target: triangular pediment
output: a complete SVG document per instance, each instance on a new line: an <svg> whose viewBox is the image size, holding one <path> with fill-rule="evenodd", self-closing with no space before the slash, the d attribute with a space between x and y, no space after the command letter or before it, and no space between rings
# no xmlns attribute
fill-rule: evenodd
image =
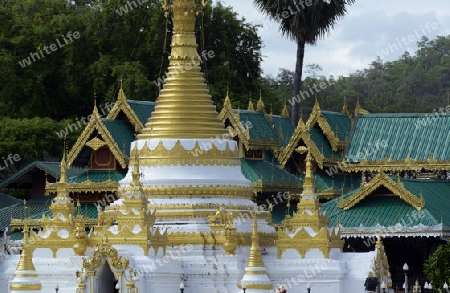
<svg viewBox="0 0 450 293"><path fill-rule="evenodd" d="M122 168L124 168L127 166L129 158L125 154L124 150L121 149L117 144L110 132L101 119L96 107L95 106L91 119L83 131L70 151L68 155L67 161L70 166L77 158L84 147L91 147L94 151L96 147L106 145ZM101 134L101 137L98 137L95 133Z"/></svg>
<svg viewBox="0 0 450 293"><path fill-rule="evenodd" d="M125 116L127 121L128 121L138 134L143 129L144 125L140 120L127 101L124 91L123 92L122 86L119 90L117 101L115 102L114 106L108 114L107 119L113 120L117 119L121 114Z"/></svg>
<svg viewBox="0 0 450 293"><path fill-rule="evenodd" d="M383 172L381 172L375 176L372 180L367 183L362 183L360 188L350 194L346 197L340 198L338 202L338 207L342 209L347 210L361 203L361 201L367 197L372 196L378 196L386 193L387 190L392 195L397 196L407 203L415 208L415 209L420 211L425 205L425 201L422 196L418 197L405 188L400 180L396 181L393 180Z"/></svg>
<svg viewBox="0 0 450 293"><path fill-rule="evenodd" d="M305 124L300 120L289 142L286 147L281 150L278 155L278 159L280 163L280 167L283 168L286 164L293 153L303 143L310 152L314 160L320 168L323 168L323 164L324 156L319 150L308 132Z"/></svg>

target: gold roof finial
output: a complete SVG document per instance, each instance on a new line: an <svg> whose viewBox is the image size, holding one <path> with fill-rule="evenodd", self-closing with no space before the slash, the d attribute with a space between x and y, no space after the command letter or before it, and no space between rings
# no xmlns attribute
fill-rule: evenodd
<svg viewBox="0 0 450 293"><path fill-rule="evenodd" d="M250 91L250 96L249 100L248 109L250 111L254 111L254 107L252 101L252 95Z"/></svg>
<svg viewBox="0 0 450 293"><path fill-rule="evenodd" d="M265 105L262 99L262 93L260 89L260 97L258 101L257 102L257 109L255 110L260 111L261 111L265 113Z"/></svg>
<svg viewBox="0 0 450 293"><path fill-rule="evenodd" d="M123 90L123 85L122 76L120 79L120 86L117 100L119 101L121 100L125 101L126 100L126 96Z"/></svg>
<svg viewBox="0 0 450 293"><path fill-rule="evenodd" d="M281 115L283 117L289 118L289 112L287 108L287 105L285 104L282 110Z"/></svg>
<svg viewBox="0 0 450 293"><path fill-rule="evenodd" d="M67 172L68 166L67 168L66 151L66 136L64 139L63 156L60 165L60 183L67 183Z"/></svg>
<svg viewBox="0 0 450 293"><path fill-rule="evenodd" d="M144 128L139 135L139 139L157 138L162 139L209 139L213 137L220 137L227 133L213 103L200 66L201 62L211 57L208 51L203 51L200 56L197 51L198 45L196 41L195 30L196 16L198 12L196 0L172 0L172 4L166 3L170 8L173 26L173 32L167 77L156 102L156 107ZM183 70L189 67L191 70Z"/></svg>
<svg viewBox="0 0 450 293"><path fill-rule="evenodd" d="M355 116L359 115L360 114L369 114L369 112L361 107L359 98L358 96L357 101L355 108Z"/></svg>
<svg viewBox="0 0 450 293"><path fill-rule="evenodd" d="M351 114L347 106L346 98L344 95L344 100L343 107L341 111L341 112L345 114L350 118L351 118Z"/></svg>
<svg viewBox="0 0 450 293"><path fill-rule="evenodd" d="M94 89L94 108L97 108L96 101L97 97L96 96L96 92Z"/></svg>
<svg viewBox="0 0 450 293"><path fill-rule="evenodd" d="M232 106L231 101L229 97L229 90L227 85L227 87L226 96L224 101L223 108L228 107L230 109L232 109Z"/></svg>

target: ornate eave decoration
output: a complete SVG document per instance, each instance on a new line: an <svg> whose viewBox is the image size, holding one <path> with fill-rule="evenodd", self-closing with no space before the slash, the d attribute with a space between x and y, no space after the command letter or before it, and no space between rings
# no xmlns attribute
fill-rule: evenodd
<svg viewBox="0 0 450 293"><path fill-rule="evenodd" d="M250 136L248 127L246 130L240 122L239 111L238 113L234 113L228 93L227 92L222 110L220 111L219 116L220 120L224 123L228 119L232 126L233 130L233 134L238 136L240 140L248 148Z"/></svg>
<svg viewBox="0 0 450 293"><path fill-rule="evenodd" d="M119 183L110 179L102 182L94 182L88 179L86 181L79 183L67 183L67 189L71 192L87 193L90 192L115 192L119 186ZM45 196L57 191L58 185L60 183L52 183L46 182Z"/></svg>
<svg viewBox="0 0 450 293"><path fill-rule="evenodd" d="M123 152L116 143L108 130L101 120L101 117L96 106L94 106L93 114L91 115L91 119L79 137L68 155L68 165L72 165L72 164L84 146L89 146L88 141L93 132L96 130L100 133L105 143L109 148L115 158L119 163L122 168L126 168L129 159ZM91 145L92 144L92 140L90 140Z"/></svg>
<svg viewBox="0 0 450 293"><path fill-rule="evenodd" d="M119 91L117 100L114 106L108 114L107 119L115 120L121 111L122 112L126 115L126 116L133 127L138 133L144 128L144 126L135 113L127 101L125 94L122 88L122 83Z"/></svg>
<svg viewBox="0 0 450 293"><path fill-rule="evenodd" d="M377 189L381 186L388 188L394 195L396 195L419 211L425 206L425 201L422 196L419 198L413 194L404 187L402 182L395 182L390 178L383 172L376 175L370 182L366 183L362 183L361 188L345 199L341 197L338 203L338 207L344 210L348 210L354 206L366 197L370 195Z"/></svg>
<svg viewBox="0 0 450 293"><path fill-rule="evenodd" d="M403 160L392 160L386 157L381 160L377 161L369 161L363 157L359 163L348 164L343 170L350 172L358 172L365 171L374 172L395 171L405 171L403 170L419 171L423 169L428 170L446 170L450 169L450 161L440 161L436 159L432 157L432 156L425 160L419 160L408 157Z"/></svg>
<svg viewBox="0 0 450 293"><path fill-rule="evenodd" d="M277 192L284 191L298 193L300 188L298 181L294 182L295 181L288 182L290 181L284 181L280 183L271 182L271 181L267 182L263 182L260 178L258 181L254 182L251 183L252 189L253 189L253 193L262 192Z"/></svg>
<svg viewBox="0 0 450 293"><path fill-rule="evenodd" d="M331 128L326 119L322 116L320 107L318 101L316 100L311 114L307 122L306 121L306 126L307 128L311 128L318 124L318 125L328 140L332 148L332 150L336 152L338 149L339 139L338 137Z"/></svg>
<svg viewBox="0 0 450 293"><path fill-rule="evenodd" d="M301 119L300 119L298 124L289 142L286 147L281 150L278 155L278 159L280 163L280 167L284 169L284 167L294 151L297 149L300 138L304 142L307 148L310 152L318 166L322 169L323 167L324 156L319 150L307 131L307 127L306 126Z"/></svg>
<svg viewBox="0 0 450 293"><path fill-rule="evenodd" d="M94 253L90 258L83 257L83 269L87 271L93 271L99 268L102 264L102 260L106 259L112 270L117 280L121 277L117 274L116 270L122 271L128 267L130 263L129 259L119 256L118 251L109 244L108 240L104 239L102 244L97 246L94 251Z"/></svg>

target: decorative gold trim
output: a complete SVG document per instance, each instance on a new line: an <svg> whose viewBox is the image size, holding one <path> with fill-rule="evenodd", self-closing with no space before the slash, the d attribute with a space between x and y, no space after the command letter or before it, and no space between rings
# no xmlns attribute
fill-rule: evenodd
<svg viewBox="0 0 450 293"><path fill-rule="evenodd" d="M332 148L332 150L336 152L338 149L339 138L337 136L331 128L326 119L322 116L320 107L318 102L317 99L316 99L312 112L307 122L306 121L306 126L307 128L311 128L318 124L323 133L329 142Z"/></svg>
<svg viewBox="0 0 450 293"><path fill-rule="evenodd" d="M272 284L256 283L245 283L247 289L262 290L270 290L274 287L273 286ZM239 282L238 287L240 290L242 287L242 286Z"/></svg>
<svg viewBox="0 0 450 293"><path fill-rule="evenodd" d="M110 111L107 116L107 119L115 120L121 111L122 112L127 116L129 122L138 133L144 128L144 126L139 119L127 101L126 96L124 92L121 84L119 91L117 100L113 107ZM150 112L149 115L150 117Z"/></svg>
<svg viewBox="0 0 450 293"><path fill-rule="evenodd" d="M280 167L284 168L287 162L291 156L293 152L297 149L300 139L303 141L313 157L315 161L322 170L323 164L324 156L319 150L307 131L306 124L300 119L296 128L289 142L284 149L283 147L278 155L278 159L280 163Z"/></svg>
<svg viewBox="0 0 450 293"><path fill-rule="evenodd" d="M120 279L117 271L122 271L129 267L130 262L128 258L119 256L118 251L110 245L107 239L104 239L101 245L99 245L95 248L94 253L90 258L83 257L83 262L82 269L91 272L99 268L102 264L102 260L105 259L110 267L116 279Z"/></svg>
<svg viewBox="0 0 450 293"><path fill-rule="evenodd" d="M10 289L16 291L39 291L43 288L42 287L40 283L34 284L15 283L11 283L10 285Z"/></svg>
<svg viewBox="0 0 450 293"><path fill-rule="evenodd" d="M450 169L450 161L439 161L432 157L425 160L418 160L408 157L403 160L395 161L386 157L381 160L377 161L369 161L365 158L361 159L360 163L347 164L347 166L344 166L344 171L351 172L356 172L367 171L372 172L397 171L411 170L412 171L419 171L423 169L428 170L446 170Z"/></svg>
<svg viewBox="0 0 450 293"><path fill-rule="evenodd" d="M185 149L178 139L172 149L166 149L162 140L158 144L153 150L149 148L146 141L142 148L138 150L139 156L139 161L141 166L169 166L186 165L193 166L191 165L218 166L240 166L239 154L238 149L232 150L227 142L224 150L219 150L213 142L210 150L201 150L198 140L192 149ZM132 164L135 157L136 150L133 148L130 155L131 159L129 164Z"/></svg>
<svg viewBox="0 0 450 293"><path fill-rule="evenodd" d="M253 194L253 191L251 187L232 186L217 185L209 186L194 186L191 185L187 186L147 186L143 187L144 193L148 195L149 198L156 197L156 198L163 197L175 198L182 197L196 197L200 196L205 198L228 197L232 198L251 199Z"/></svg>
<svg viewBox="0 0 450 293"><path fill-rule="evenodd" d="M413 194L404 187L402 182L395 182L390 178L383 172L376 175L372 180L367 183L362 183L361 188L345 199L341 199L338 203L338 207L347 210L354 206L366 197L372 194L375 190L381 186L388 188L393 194L399 196L403 200L415 208L420 211L425 205L425 201L422 196L419 198Z"/></svg>
<svg viewBox="0 0 450 293"><path fill-rule="evenodd" d="M126 168L128 162L128 158L119 147L114 140L109 132L106 127L101 120L101 116L99 115L98 110L96 106L94 106L93 114L90 116L92 117L88 124L83 131L72 148L68 156L68 165L72 165L72 164L76 158L88 141L90 137L96 129L101 135L101 136L110 150L113 154L116 160L118 161L122 168Z"/></svg>
<svg viewBox="0 0 450 293"><path fill-rule="evenodd" d="M102 140L97 137L94 137L94 138L87 142L86 141L86 145L90 147L94 150L96 151L97 150L103 146L106 145L106 142Z"/></svg>
<svg viewBox="0 0 450 293"><path fill-rule="evenodd" d="M240 120L239 109L237 113L234 113L234 109L233 109L228 95L227 95L222 109L219 114L219 117L225 125L227 118L231 125L229 131L232 135L237 136L247 150L253 149L272 150L278 150L281 145L282 137L277 141L256 139L251 139L250 136L249 128L244 128ZM265 115L266 119L270 119ZM256 125L252 127L257 127Z"/></svg>
<svg viewBox="0 0 450 293"><path fill-rule="evenodd" d="M88 179L86 181L79 183L67 183L67 189L71 192L89 193L90 192L115 192L119 186L119 183L110 179L106 181L100 182L93 182ZM50 183L46 182L45 196L57 192L58 183Z"/></svg>

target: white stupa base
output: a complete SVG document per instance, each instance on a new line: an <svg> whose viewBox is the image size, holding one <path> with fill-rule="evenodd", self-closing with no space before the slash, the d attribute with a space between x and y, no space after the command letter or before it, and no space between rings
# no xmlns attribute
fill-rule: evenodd
<svg viewBox="0 0 450 293"><path fill-rule="evenodd" d="M151 249L148 256L144 256L129 245L115 246L121 256L130 258L130 267L138 271L140 280L136 284L140 292L153 293L180 293L179 285L182 279L185 284L185 293L236 292L244 292L237 287L243 278L250 247L246 246L238 247L235 255L227 256L221 246L184 245L167 247L166 256L162 255L161 250L155 254ZM263 259L270 281L273 285L273 291L280 285L284 285L289 292L306 292L306 284L311 283L313 293L360 293L374 256L374 252L362 253L334 253L335 259L278 259L276 247L261 247L263 254ZM60 257L54 258L38 253L32 258L42 286L42 292L54 292L54 288L58 284L61 293L76 293L77 287L75 273L82 268L82 257ZM4 261L0 262L0 292L10 292L9 285L14 275L15 269L19 260L19 255L5 257ZM92 255L93 247L87 249L87 256ZM125 292L126 281L123 277L123 292ZM88 284L84 293L90 292ZM95 278L95 282L101 282Z"/></svg>

